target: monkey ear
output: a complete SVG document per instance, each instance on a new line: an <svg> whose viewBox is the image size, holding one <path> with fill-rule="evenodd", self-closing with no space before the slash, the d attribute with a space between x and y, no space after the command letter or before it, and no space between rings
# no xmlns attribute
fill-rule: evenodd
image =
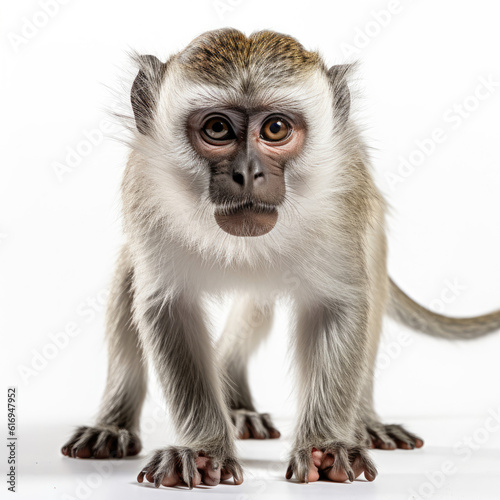
<svg viewBox="0 0 500 500"><path fill-rule="evenodd" d="M333 93L333 101L334 107L339 124L342 128L346 123L349 117L351 104L351 98L349 88L347 82L349 73L353 70L353 64L345 64L343 65L336 65L331 67L327 72L327 73Z"/></svg>
<svg viewBox="0 0 500 500"><path fill-rule="evenodd" d="M135 55L134 59L139 68L139 71L133 83L131 91L131 102L135 120L138 131L146 136L151 129L154 113L163 79L166 69L166 64L162 63L159 59L151 55Z"/></svg>

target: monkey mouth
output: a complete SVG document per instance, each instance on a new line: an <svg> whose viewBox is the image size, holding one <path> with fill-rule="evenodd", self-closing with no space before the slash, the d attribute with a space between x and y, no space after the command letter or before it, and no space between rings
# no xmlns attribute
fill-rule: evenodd
<svg viewBox="0 0 500 500"><path fill-rule="evenodd" d="M248 237L261 236L270 232L274 227L278 219L278 211L275 205L260 202L250 201L235 203L229 203L216 207L214 214L215 219L220 228L230 235L242 237Z"/></svg>

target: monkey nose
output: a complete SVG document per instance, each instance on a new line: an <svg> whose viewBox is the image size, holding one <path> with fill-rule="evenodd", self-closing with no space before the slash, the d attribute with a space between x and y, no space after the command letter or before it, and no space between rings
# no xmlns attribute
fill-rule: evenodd
<svg viewBox="0 0 500 500"><path fill-rule="evenodd" d="M234 168L232 172L232 179L234 183L238 184L241 188L252 189L253 187L264 183L265 179L264 171L261 166L257 163L253 163L253 162L243 168Z"/></svg>

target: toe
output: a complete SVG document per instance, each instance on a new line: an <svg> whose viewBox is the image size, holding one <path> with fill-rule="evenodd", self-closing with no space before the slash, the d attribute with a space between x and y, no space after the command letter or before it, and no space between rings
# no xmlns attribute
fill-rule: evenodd
<svg viewBox="0 0 500 500"><path fill-rule="evenodd" d="M127 456L132 456L136 455L140 452L141 448L141 444L139 439L136 437L131 437L131 439L128 445L127 450Z"/></svg>
<svg viewBox="0 0 500 500"><path fill-rule="evenodd" d="M397 447L400 449L411 450L415 448L415 446L413 443L400 440L396 440Z"/></svg>
<svg viewBox="0 0 500 500"><path fill-rule="evenodd" d="M245 425L244 429L239 433L238 438L241 439L250 439L251 435L250 431L246 425Z"/></svg>
<svg viewBox="0 0 500 500"><path fill-rule="evenodd" d="M82 447L84 448L75 448L72 455L77 458L90 458L91 456L91 452L90 448L86 447Z"/></svg>
<svg viewBox="0 0 500 500"><path fill-rule="evenodd" d="M269 438L272 439L276 439L280 438L281 434L277 429L273 428L269 428L268 430L269 434Z"/></svg>
<svg viewBox="0 0 500 500"><path fill-rule="evenodd" d="M247 422L247 427L249 430L252 438L261 440L266 438L266 436L259 427L254 419L250 420L250 418Z"/></svg>
<svg viewBox="0 0 500 500"><path fill-rule="evenodd" d="M111 448L109 441L105 443L104 443L96 449L95 448L94 454L94 458L99 459L105 459L110 458L111 455L112 457Z"/></svg>
<svg viewBox="0 0 500 500"><path fill-rule="evenodd" d="M384 440L380 439L376 439L373 443L374 444L374 448L378 449L389 450L395 450L397 447L396 443L393 440L389 439Z"/></svg>
<svg viewBox="0 0 500 500"><path fill-rule="evenodd" d="M275 428L270 416L268 413L264 413L260 415L264 426L267 431L268 435L268 438L273 439L278 439L281 435L281 433Z"/></svg>

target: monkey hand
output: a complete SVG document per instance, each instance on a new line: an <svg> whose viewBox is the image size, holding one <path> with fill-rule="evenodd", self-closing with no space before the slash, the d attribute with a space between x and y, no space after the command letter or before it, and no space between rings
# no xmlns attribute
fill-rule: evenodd
<svg viewBox="0 0 500 500"><path fill-rule="evenodd" d="M241 484L243 480L242 468L234 456L227 454L210 454L203 451L196 451L187 447L172 447L156 450L150 460L137 477L138 482L142 483L144 479L154 484L157 488L161 485L169 487L180 485L187 485L190 489L203 483L210 486L214 486L233 477L235 484Z"/></svg>
<svg viewBox="0 0 500 500"><path fill-rule="evenodd" d="M69 457L78 458L121 458L138 454L142 447L139 437L135 434L126 429L115 426L98 426L94 427L87 427L83 426L78 428L68 442L61 449L62 454Z"/></svg>
<svg viewBox="0 0 500 500"><path fill-rule="evenodd" d="M360 446L350 447L337 442L317 446L295 447L292 452L285 478L291 479L294 474L298 481L303 483L314 482L321 478L327 480L338 482L352 481L363 473L368 481L373 481L377 475L377 470L366 449Z"/></svg>

